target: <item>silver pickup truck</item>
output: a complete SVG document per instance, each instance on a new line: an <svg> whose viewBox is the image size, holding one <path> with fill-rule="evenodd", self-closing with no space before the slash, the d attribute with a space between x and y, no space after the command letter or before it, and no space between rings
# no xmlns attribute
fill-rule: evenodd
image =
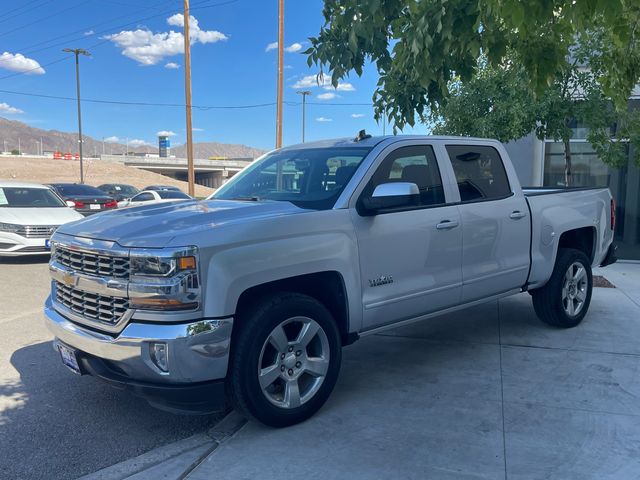
<svg viewBox="0 0 640 480"><path fill-rule="evenodd" d="M186 201L145 206L104 213L60 227L52 238L51 274L53 287L45 306L46 320L64 364L76 373L92 375L145 397L152 405L171 410L205 413L225 407L227 398L246 415L272 426L287 426L307 419L323 405L334 387L340 369L342 348L366 335L521 292L530 293L539 319L560 329L578 325L587 313L592 293L592 266L614 263L613 233L616 209L608 189L531 189L523 191L503 146L495 140L420 136L372 137L361 131L357 138L296 145L268 153L237 174L206 201Z"/></svg>

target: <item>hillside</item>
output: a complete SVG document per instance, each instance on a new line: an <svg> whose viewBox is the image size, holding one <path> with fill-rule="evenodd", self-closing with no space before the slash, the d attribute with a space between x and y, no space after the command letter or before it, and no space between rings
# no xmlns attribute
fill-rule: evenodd
<svg viewBox="0 0 640 480"><path fill-rule="evenodd" d="M79 182L79 162L71 161L11 156L0 156L0 180L12 180L39 183L68 182ZM139 188L154 184L175 185L186 193L188 189L187 183L154 173L132 167L128 167L115 162L85 159L84 163L85 173L85 183L95 186L105 183L127 183ZM196 184L195 196L202 197L208 196L214 190Z"/></svg>
<svg viewBox="0 0 640 480"><path fill-rule="evenodd" d="M77 133L52 130L44 130L32 127L24 123L0 117L0 142L7 141L6 146L8 151L18 148L18 139L20 139L20 146L23 153L35 154L39 151L41 139L43 151L77 152L78 140ZM255 158L261 155L264 151L244 145L210 142L194 143L194 158L208 158L214 156L249 158ZM95 139L85 135L83 150L86 157L102 154L104 149L105 153L122 154L127 150L126 144L118 143L103 143L101 139ZM158 153L157 146L145 146L135 147L129 146L129 152L148 153ZM171 148L171 154L180 157L186 157L186 148L183 144ZM0 151L4 150L4 143L0 144Z"/></svg>

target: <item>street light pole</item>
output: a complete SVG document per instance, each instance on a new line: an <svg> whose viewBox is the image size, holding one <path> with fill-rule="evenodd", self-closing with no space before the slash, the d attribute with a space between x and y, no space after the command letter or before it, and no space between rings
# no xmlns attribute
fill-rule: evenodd
<svg viewBox="0 0 640 480"><path fill-rule="evenodd" d="M278 0L278 58L277 81L277 102L276 135L276 148L282 148L283 127L282 123L283 111L283 92L284 58L284 0Z"/></svg>
<svg viewBox="0 0 640 480"><path fill-rule="evenodd" d="M189 24L190 15L189 4L189 0L184 0L184 42L185 64L185 83L186 117L187 162L188 172L188 193L191 197L195 195L195 180L193 154L192 119L191 75L190 43Z"/></svg>
<svg viewBox="0 0 640 480"><path fill-rule="evenodd" d="M90 53L84 49L74 49L66 48L62 51L68 53L73 53L75 56L76 80L77 94L77 104L78 126L79 158L80 156L80 183L84 184L83 158L83 143L82 134L81 111L80 88L79 63L79 55L90 56Z"/></svg>
<svg viewBox="0 0 640 480"><path fill-rule="evenodd" d="M306 96L311 95L311 91L306 90L304 91L298 91L295 93L302 95L302 143L306 142L305 141L305 131L306 109Z"/></svg>

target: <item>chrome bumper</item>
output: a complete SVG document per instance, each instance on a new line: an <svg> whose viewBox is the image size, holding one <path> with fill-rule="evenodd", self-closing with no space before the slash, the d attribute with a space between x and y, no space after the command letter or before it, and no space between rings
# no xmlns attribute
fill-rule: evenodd
<svg viewBox="0 0 640 480"><path fill-rule="evenodd" d="M96 332L82 327L70 321L55 310L50 296L46 301L44 309L47 328L55 335L54 347L61 342L80 351L109 362L131 380L168 384L205 382L224 378L227 372L228 358L233 320L229 318L193 321L184 324L136 323L134 319L119 333L113 336ZM166 342L169 355L169 372L162 372L152 361L149 348L151 342Z"/></svg>

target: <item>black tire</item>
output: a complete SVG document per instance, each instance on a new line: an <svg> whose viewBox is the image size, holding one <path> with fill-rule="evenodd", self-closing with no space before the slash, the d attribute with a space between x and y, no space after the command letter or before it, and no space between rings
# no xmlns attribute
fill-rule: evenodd
<svg viewBox="0 0 640 480"><path fill-rule="evenodd" d="M593 285L591 265L586 255L577 249L562 248L558 250L555 266L551 277L545 286L531 291L534 308L538 318L549 325L561 328L572 328L581 323L589 308ZM586 270L586 283L584 287L584 300L579 310L575 308L576 314L570 315L567 310L568 302L579 302L579 299L572 299L564 298L565 276L571 266L575 269L574 265L579 265Z"/></svg>
<svg viewBox="0 0 640 480"><path fill-rule="evenodd" d="M233 405L246 416L272 427L284 427L299 423L309 418L321 408L333 390L338 377L341 361L341 343L339 331L332 316L325 306L313 298L305 295L294 293L278 293L263 299L254 307L240 314L231 350L228 384ZM314 320L324 333L325 337L318 333L311 342L321 342L325 350L328 342L329 359L326 372L315 393L297 407L291 406L287 407L275 405L268 397L273 399L278 396L278 388L282 382L282 401L286 401L285 390L288 378L278 378L268 387L276 392L272 396L261 387L258 376L266 349L273 349L275 353L275 363L280 369L289 358L283 360L276 347L267 341L277 327L287 320L298 317ZM290 346L294 341L296 324L295 320L286 334ZM302 366L296 385L307 379ZM289 371L286 366L280 377L286 376ZM300 386L298 394L302 399L304 389ZM307 359L307 347L304 347L304 358ZM315 382L317 377L311 377L310 383Z"/></svg>

